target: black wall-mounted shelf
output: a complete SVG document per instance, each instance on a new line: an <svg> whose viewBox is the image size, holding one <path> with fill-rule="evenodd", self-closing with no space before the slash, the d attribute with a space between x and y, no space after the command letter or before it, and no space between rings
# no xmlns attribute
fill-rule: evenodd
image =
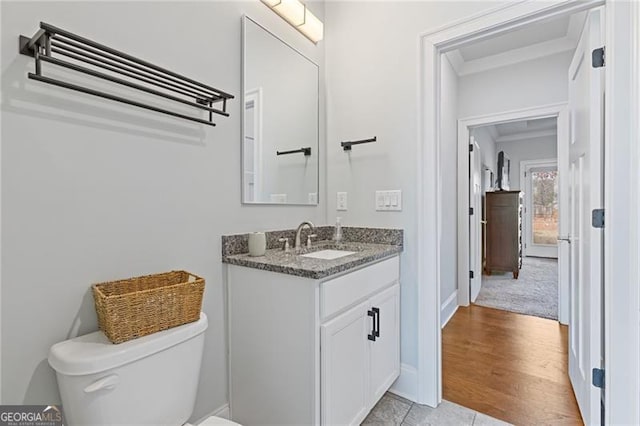
<svg viewBox="0 0 640 426"><path fill-rule="evenodd" d="M311 154L311 147L304 147L296 150L282 151L277 151L276 153L278 156L299 153L304 153L305 156L310 156Z"/></svg>
<svg viewBox="0 0 640 426"><path fill-rule="evenodd" d="M378 138L374 136L373 138L366 139L355 141L345 141L341 142L341 146L342 146L344 151L351 151L353 145L357 145L367 143L376 142Z"/></svg>
<svg viewBox="0 0 640 426"><path fill-rule="evenodd" d="M213 114L227 116L227 101L235 97L225 92L101 44L41 21L39 30L33 37L19 36L19 53L35 58L35 73L28 73L28 78L61 87L180 118L204 124L214 126ZM180 113L123 97L43 75L42 70L42 61L84 74L206 111L209 113L208 120ZM74 61L62 60L60 56L68 58ZM107 70L108 74L97 70ZM90 65L91 69L83 65Z"/></svg>

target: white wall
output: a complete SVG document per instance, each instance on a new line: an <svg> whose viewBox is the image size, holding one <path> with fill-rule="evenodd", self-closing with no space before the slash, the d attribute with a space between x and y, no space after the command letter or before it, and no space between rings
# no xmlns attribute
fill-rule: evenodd
<svg viewBox="0 0 640 426"><path fill-rule="evenodd" d="M510 178L510 190L524 190L520 182L520 162L526 160L557 159L557 137L551 136L519 141L499 143L496 146L497 152L504 151L511 161Z"/></svg>
<svg viewBox="0 0 640 426"><path fill-rule="evenodd" d="M329 222L339 213L345 223L372 226L402 227L405 231L405 249L401 261L401 362L406 365L417 367L417 271L416 242L418 238L436 238L435 234L416 236L417 220L416 196L418 137L419 54L419 36L425 32L496 6L497 2L331 2L325 4L326 27L327 101L327 205ZM375 212L374 191L383 189L403 189L403 212ZM340 141L366 138L378 136L378 142L354 147L350 154L340 148ZM336 191L348 191L348 211L336 213Z"/></svg>
<svg viewBox="0 0 640 426"><path fill-rule="evenodd" d="M572 52L565 52L540 59L524 62L483 72L460 77L459 82L459 110L461 118L466 118L518 109L541 106L561 102L568 102L568 85L567 81L568 69L572 56Z"/></svg>
<svg viewBox="0 0 640 426"><path fill-rule="evenodd" d="M405 251L402 257L401 361L405 364L417 366L417 285L416 278L418 261L415 252L417 238L437 238L432 235L416 235L416 194L419 80L419 35L481 11L498 6L493 2L443 2L327 2L326 7L326 57L328 86L327 99L327 192L329 221L335 216L335 197L337 191L347 191L349 195L349 212L339 212L345 223L378 226L397 226L405 228ZM463 118L511 109L567 101L566 74L571 54L561 54L538 60L460 78L458 84L458 117ZM376 212L374 208L374 192L381 189L403 189L403 212ZM379 137L377 143L354 147L350 154L343 152L338 145L340 141L375 136ZM442 170L456 170L455 162L443 165Z"/></svg>
<svg viewBox="0 0 640 426"><path fill-rule="evenodd" d="M324 44L314 45L259 2L6 2L1 2L2 126L1 140L2 270L2 395L4 404L47 404L59 402L54 373L45 360L51 344L98 329L89 285L95 282L183 268L203 276L207 283L203 308L209 318L198 398L193 418L198 418L227 403L225 311L220 239L221 234L264 229L291 228L306 219L326 223L325 199L319 207L247 206L240 205L240 149L241 145L240 54L241 16L245 12L267 26L319 64L324 64ZM25 74L33 69L33 59L17 54L18 34L33 35L42 20L99 41L227 91L238 96L229 102L230 118L217 117L218 127L203 126L30 81ZM323 6L315 4L314 13L323 18Z"/></svg>
<svg viewBox="0 0 640 426"><path fill-rule="evenodd" d="M457 305L457 299L454 295L457 291L457 206L457 189L455 183L457 179L457 171L455 167L445 167L441 169L443 186L441 190L442 198L442 209L441 222L442 238L440 242L441 295L441 322L447 321ZM441 96L442 100L441 123L441 135L443 143L440 158L441 164L457 164L457 131L458 109L457 101L458 93L458 77L447 57L443 54L441 68Z"/></svg>
<svg viewBox="0 0 640 426"><path fill-rule="evenodd" d="M497 169L497 157L496 144L489 130L485 127L478 127L480 128L475 128L470 131L470 136L474 137L480 148L481 158L482 164L494 172L494 177Z"/></svg>

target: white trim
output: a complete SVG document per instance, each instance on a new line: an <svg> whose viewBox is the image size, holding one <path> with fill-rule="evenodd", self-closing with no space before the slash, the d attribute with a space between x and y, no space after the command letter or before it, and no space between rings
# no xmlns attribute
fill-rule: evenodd
<svg viewBox="0 0 640 426"><path fill-rule="evenodd" d="M557 136L557 129L546 129L548 130L543 130L524 132L513 134L508 135L500 136L494 141L497 143L504 143L546 137Z"/></svg>
<svg viewBox="0 0 640 426"><path fill-rule="evenodd" d="M523 214L522 226L524 237L522 252L523 256L536 256L558 258L557 244L552 256L541 256L541 253L530 253L528 252L534 245L532 237L532 229L530 225L531 214L533 210L533 202L529 185L530 180L527 180L526 173L530 168L538 166L554 166L559 172L558 158L552 159L526 160L520 161L520 190L523 192L525 208ZM548 250L549 246L542 246ZM559 195L558 204L561 197ZM565 143L569 144L568 139ZM540 247L541 245L535 245Z"/></svg>
<svg viewBox="0 0 640 426"><path fill-rule="evenodd" d="M567 32L567 37L572 40L573 40L577 43L579 39L585 24L587 16L587 12L582 12L584 13L575 14L571 16L568 27Z"/></svg>
<svg viewBox="0 0 640 426"><path fill-rule="evenodd" d="M412 401L417 401L418 370L413 366L406 364L401 364L400 369L400 375L390 388L389 392Z"/></svg>
<svg viewBox="0 0 640 426"><path fill-rule="evenodd" d="M465 61L458 63L458 67L454 67L460 76L465 76L490 70L546 57L565 52L575 50L577 42L567 37L563 37L519 48L469 61Z"/></svg>
<svg viewBox="0 0 640 426"><path fill-rule="evenodd" d="M2 272L2 268L0 263L0 405L3 405L2 392L3 383L2 380L2 320L1 322L2 314L1 316L2 308ZM0 197L0 224L2 223L1 217L2 207L1 208L2 203L1 201L2 197ZM0 167L0 188L2 187L1 183L2 179L1 166ZM2 121L0 118L0 135L2 135ZM2 244L0 243L0 259L2 259ZM2 7L0 7L0 22L2 22ZM0 242L2 241L2 228L0 225ZM0 87L0 98L3 99L5 97L1 96L2 90ZM1 161L2 154L1 156L2 149L0 149L0 159ZM0 166L3 162L0 161Z"/></svg>
<svg viewBox="0 0 640 426"><path fill-rule="evenodd" d="M457 290L454 290L450 296L442 303L441 308L441 328L444 328L453 316L457 310L459 306L457 302Z"/></svg>
<svg viewBox="0 0 640 426"><path fill-rule="evenodd" d="M454 50L446 53L445 55L449 61L457 75L460 76L461 71L465 63L465 61L461 54L459 50Z"/></svg>
<svg viewBox="0 0 640 426"><path fill-rule="evenodd" d="M203 422L211 417L218 417L230 420L230 414L229 405L230 404L226 403L212 412L202 417L193 423L193 425L199 425Z"/></svg>
<svg viewBox="0 0 640 426"><path fill-rule="evenodd" d="M569 157L570 143L560 143L561 140L570 141L569 128L569 113L568 108L562 110L557 118L557 128L558 134L556 140L557 147L559 190L559 198L558 202L559 212L559 227L558 229L559 237L568 238L570 214L569 204L570 200L569 191ZM568 241L558 241L558 319L561 324L568 325L569 321L570 269L570 249Z"/></svg>
<svg viewBox="0 0 640 426"><path fill-rule="evenodd" d="M607 56L605 86L605 203L606 220L605 227L604 283L605 385L605 424L640 424L640 296L639 292L640 272L640 173L640 126L638 118L640 113L640 4L636 1L607 1L606 18L606 48Z"/></svg>
<svg viewBox="0 0 640 426"><path fill-rule="evenodd" d="M499 138L499 134L496 126L488 126L486 128L490 135L494 144L496 143L498 138ZM497 165L492 165L492 167L495 167Z"/></svg>
<svg viewBox="0 0 640 426"><path fill-rule="evenodd" d="M602 0L563 0L555 2L539 2L530 0L501 6L419 35L417 56L418 60L417 78L418 114L421 118L417 128L417 176L416 187L418 243L416 247L417 262L418 302L418 379L417 402L435 407L442 400L441 369L440 285L439 245L441 238L440 216L441 202L441 189L439 153L440 149L440 110L441 54L470 42L508 31L524 25L555 17L568 15L603 4Z"/></svg>
<svg viewBox="0 0 640 426"><path fill-rule="evenodd" d="M480 126L517 121L552 117L556 117L567 107L567 103L556 103L547 105L495 113L460 119L458 121L458 132L457 195L458 205L457 238L458 304L462 306L468 306L470 302L468 270L469 272L469 223L468 218L469 196L469 181L468 177L469 163L467 144L469 140L470 128Z"/></svg>

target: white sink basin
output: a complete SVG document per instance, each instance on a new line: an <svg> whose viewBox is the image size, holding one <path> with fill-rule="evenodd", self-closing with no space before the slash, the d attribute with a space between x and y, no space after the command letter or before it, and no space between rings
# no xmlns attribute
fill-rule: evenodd
<svg viewBox="0 0 640 426"><path fill-rule="evenodd" d="M326 249L302 255L300 256L311 258L328 260L332 260L353 254L357 253L352 251L338 250Z"/></svg>

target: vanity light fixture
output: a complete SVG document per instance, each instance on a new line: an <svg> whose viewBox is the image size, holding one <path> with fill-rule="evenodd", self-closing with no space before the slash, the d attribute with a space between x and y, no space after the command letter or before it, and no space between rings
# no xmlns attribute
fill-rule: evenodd
<svg viewBox="0 0 640 426"><path fill-rule="evenodd" d="M323 24L306 6L298 0L260 0L309 39L315 43L323 39Z"/></svg>

